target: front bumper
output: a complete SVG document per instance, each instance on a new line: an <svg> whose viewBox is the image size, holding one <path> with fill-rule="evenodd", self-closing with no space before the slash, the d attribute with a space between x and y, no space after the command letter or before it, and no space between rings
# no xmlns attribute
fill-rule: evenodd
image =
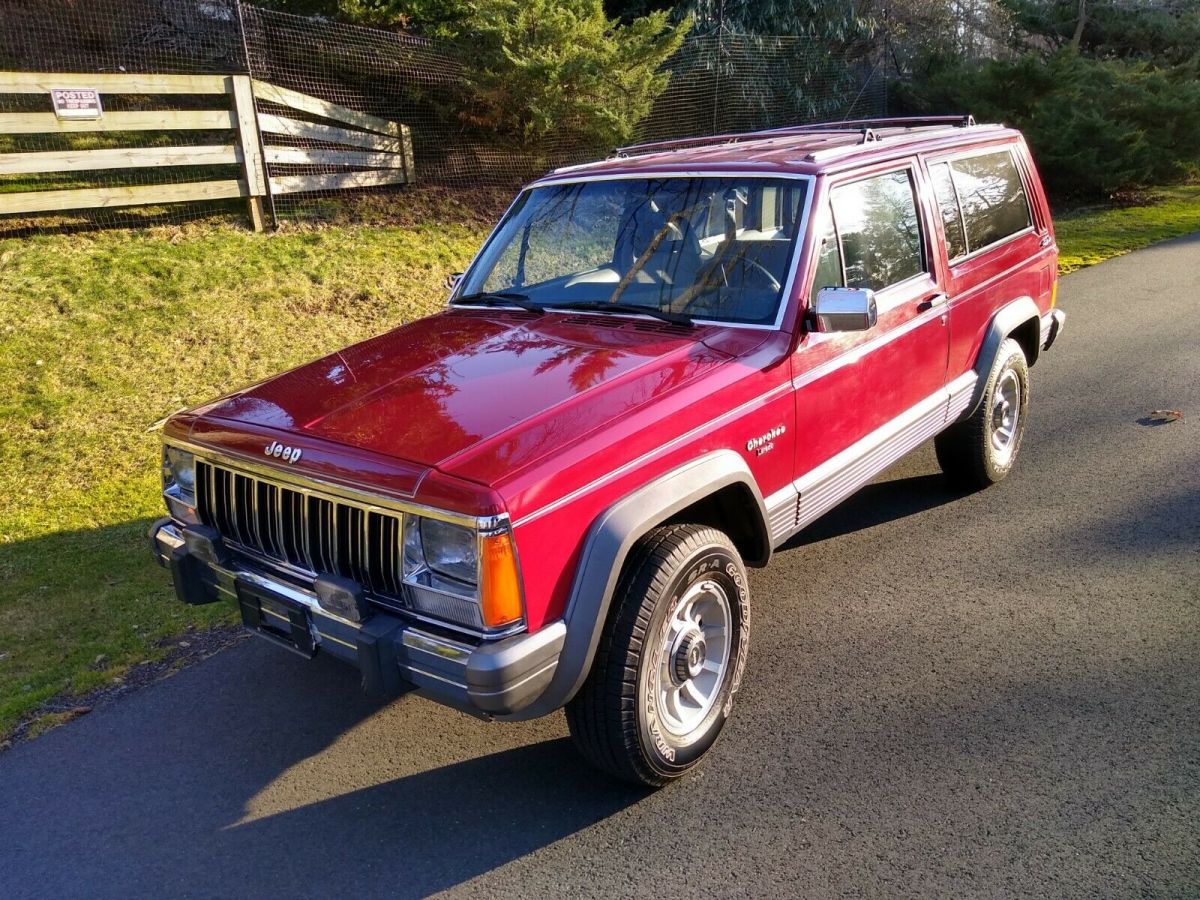
<svg viewBox="0 0 1200 900"><path fill-rule="evenodd" d="M553 622L536 632L473 644L381 610L371 610L357 623L323 607L315 590L263 572L211 537L166 518L154 523L149 534L156 559L171 570L177 595L184 603L197 604L228 600L238 607L247 630L307 657L321 649L359 668L364 688L374 695L393 695L410 686L434 700L484 718L516 715L543 694L557 667L566 632L564 622Z"/></svg>

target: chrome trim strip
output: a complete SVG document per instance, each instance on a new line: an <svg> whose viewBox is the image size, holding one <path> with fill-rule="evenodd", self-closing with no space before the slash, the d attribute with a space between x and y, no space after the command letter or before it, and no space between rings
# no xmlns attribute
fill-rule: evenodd
<svg viewBox="0 0 1200 900"><path fill-rule="evenodd" d="M756 397L701 424L660 446L653 449L534 511L511 524L514 529L529 523L567 504L638 467L653 458L667 452L707 430L721 426L728 420L771 400L777 395L791 389L790 382L784 382Z"/></svg>
<svg viewBox="0 0 1200 900"><path fill-rule="evenodd" d="M472 699L481 697L496 696L511 692L524 685L540 677L549 671L551 672L557 668L559 661L558 657L554 656L541 666L531 671L516 681L505 684L502 688L495 690L488 690L468 684L467 689Z"/></svg>
<svg viewBox="0 0 1200 900"><path fill-rule="evenodd" d="M799 516L798 493L794 484L788 484L782 489L771 495L765 502L768 513L768 525L771 539L774 545L794 529Z"/></svg>
<svg viewBox="0 0 1200 900"><path fill-rule="evenodd" d="M322 632L321 633L318 628L318 634L321 642L328 640L354 651L358 653L358 647L354 644L348 642L335 637L329 634Z"/></svg>
<svg viewBox="0 0 1200 900"><path fill-rule="evenodd" d="M1045 349L1048 340L1055 325L1054 309L1040 318L1040 329L1039 348Z"/></svg>
<svg viewBox="0 0 1200 900"><path fill-rule="evenodd" d="M155 537L158 542L166 545L173 551L184 544L184 540L180 534L170 531L166 528L161 528L156 532Z"/></svg>
<svg viewBox="0 0 1200 900"><path fill-rule="evenodd" d="M236 476L230 472L228 489L226 492L226 500L228 504L230 529L234 534L236 540L240 543L246 543L241 531L240 523L238 521L237 487Z"/></svg>
<svg viewBox="0 0 1200 900"><path fill-rule="evenodd" d="M320 606L315 594L296 586L265 577L252 571L236 568L228 573L231 578L241 578L261 588L265 591L281 595L287 599L305 607L316 616L322 616L356 629L358 624L332 613ZM233 593L220 585L228 593Z"/></svg>
<svg viewBox="0 0 1200 900"><path fill-rule="evenodd" d="M942 430L952 420L951 412L964 410L969 402L978 376L974 371L969 371L887 423L796 480L792 486L799 495L796 523L787 533L774 539L777 546L815 520L920 444ZM776 492L773 499L784 492Z"/></svg>
<svg viewBox="0 0 1200 900"><path fill-rule="evenodd" d="M418 667L410 663L402 668L409 676L414 675L443 683L463 691L467 691L467 685L463 682L458 682L444 676L436 674L424 669Z"/></svg>
<svg viewBox="0 0 1200 900"><path fill-rule="evenodd" d="M216 449L190 440L164 438L164 444L192 452L200 460L254 477L260 477L298 491L336 502L357 506L367 511L410 513L483 530L501 528L510 521L507 513L490 516L473 516L435 508L320 479L294 471L260 463L241 454Z"/></svg>
<svg viewBox="0 0 1200 900"><path fill-rule="evenodd" d="M978 374L973 370L968 370L948 384L949 400L946 422L951 423L957 420L969 407L978 378Z"/></svg>
<svg viewBox="0 0 1200 900"><path fill-rule="evenodd" d="M473 647L449 641L445 639L422 634L417 634L407 630L402 634L402 643L408 648L465 664L469 660Z"/></svg>
<svg viewBox="0 0 1200 900"><path fill-rule="evenodd" d="M795 377L792 381L793 390L797 390L848 365L853 364L892 341L896 340L945 313L944 305L939 304L911 318L905 322L853 347L825 362ZM814 332L809 334L810 340L819 334Z"/></svg>

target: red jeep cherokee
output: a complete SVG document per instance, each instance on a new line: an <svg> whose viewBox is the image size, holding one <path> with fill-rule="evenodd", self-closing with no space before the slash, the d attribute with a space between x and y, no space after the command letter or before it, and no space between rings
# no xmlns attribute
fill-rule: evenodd
<svg viewBox="0 0 1200 900"><path fill-rule="evenodd" d="M152 529L152 542L186 604L232 599L249 629L307 657L321 650L357 665L367 689L386 694L413 686L426 696L485 718L528 719L565 707L571 734L585 757L616 776L655 786L680 776L704 756L727 719L746 664L751 635L747 566L765 566L777 546L931 436L947 476L978 488L1006 477L1020 449L1029 396L1029 368L1054 340L1065 318L1055 306L1057 248L1046 198L1020 133L959 118L836 123L628 148L602 162L555 171L522 191L453 291L449 309L172 418L165 427L164 492L170 515Z"/></svg>

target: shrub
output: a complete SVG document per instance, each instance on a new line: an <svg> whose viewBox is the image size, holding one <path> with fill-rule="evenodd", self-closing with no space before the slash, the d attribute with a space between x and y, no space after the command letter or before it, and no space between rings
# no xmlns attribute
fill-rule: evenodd
<svg viewBox="0 0 1200 900"><path fill-rule="evenodd" d="M951 62L916 85L901 87L902 105L919 112L972 112L978 120L1003 121L1024 131L1037 157L1040 170L1054 194L1069 196L1102 196L1127 188L1177 181L1194 175L1200 162L1200 90L1196 60L1173 67L1154 67L1146 63L1086 58L1067 48L1046 59L1031 54L1011 61L991 61L978 65Z"/></svg>
<svg viewBox="0 0 1200 900"><path fill-rule="evenodd" d="M638 120L645 116L670 77L659 68L680 46L691 22L670 26L665 12L653 13L623 26L607 18L599 0L485 0L471 4L468 16L454 27L454 37L464 48L468 93L458 117L471 125L516 138L524 148L537 151L546 140L593 150L608 149L629 139Z"/></svg>

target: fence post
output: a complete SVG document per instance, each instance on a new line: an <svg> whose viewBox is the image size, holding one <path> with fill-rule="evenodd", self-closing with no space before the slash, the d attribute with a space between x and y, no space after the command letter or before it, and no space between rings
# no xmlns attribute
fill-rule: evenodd
<svg viewBox="0 0 1200 900"><path fill-rule="evenodd" d="M246 75L234 75L229 77L231 82L231 94L236 119L248 193L247 204L252 227L257 232L263 231L263 197L268 195L269 187L264 164L257 124L257 114L250 77Z"/></svg>
<svg viewBox="0 0 1200 900"><path fill-rule="evenodd" d="M415 164L411 130L407 125L401 124L399 127L403 165L403 169L407 182L411 183L415 177Z"/></svg>

